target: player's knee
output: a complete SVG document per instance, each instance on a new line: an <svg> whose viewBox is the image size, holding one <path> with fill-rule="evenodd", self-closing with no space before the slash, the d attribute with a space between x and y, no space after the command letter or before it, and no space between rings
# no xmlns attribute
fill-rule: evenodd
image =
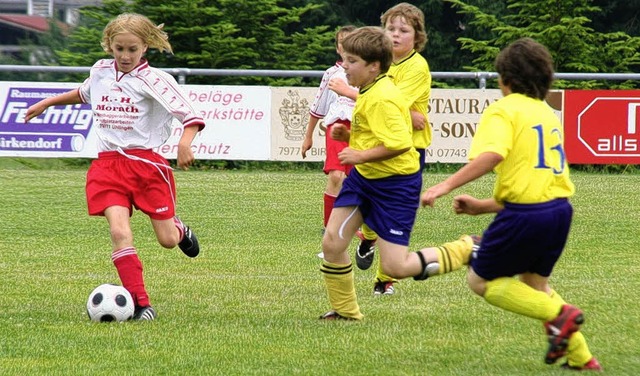
<svg viewBox="0 0 640 376"><path fill-rule="evenodd" d="M467 275L467 282L471 290L475 293L480 296L484 296L486 289L486 281L477 275L475 273L472 268L469 268L469 271Z"/></svg>
<svg viewBox="0 0 640 376"><path fill-rule="evenodd" d="M123 227L110 227L110 236L113 244L117 246L124 244L132 244L133 240L133 236L130 229Z"/></svg>

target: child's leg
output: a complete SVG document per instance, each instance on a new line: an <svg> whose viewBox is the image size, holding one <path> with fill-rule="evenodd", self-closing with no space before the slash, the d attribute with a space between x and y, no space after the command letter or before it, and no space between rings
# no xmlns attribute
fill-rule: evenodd
<svg viewBox="0 0 640 376"><path fill-rule="evenodd" d="M484 282L485 287L483 297L489 303L505 310L546 322L555 318L561 310L562 306L560 302L554 300L545 292L537 290L513 277L501 277ZM470 285L474 284L474 280L481 279L473 270L470 270L469 277ZM480 289L476 289L472 287L475 292L479 292Z"/></svg>
<svg viewBox="0 0 640 376"><path fill-rule="evenodd" d="M331 212L334 206L335 200L340 191L343 181L346 175L343 171L335 170L329 170L327 178L327 183L325 191L323 195L324 210L323 213L323 224L325 228L326 228Z"/></svg>
<svg viewBox="0 0 640 376"><path fill-rule="evenodd" d="M321 268L328 296L332 309L342 317L362 320L363 316L358 306L354 283L353 267L348 253L347 248L358 227L362 222L362 216L356 207L338 207L333 210L324 235L322 245L324 257Z"/></svg>
<svg viewBox="0 0 640 376"><path fill-rule="evenodd" d="M149 298L145 288L143 277L143 267L141 262L134 247L126 247L112 252L112 260L116 268L121 281L124 287L129 291L133 298L136 307L146 307L150 305Z"/></svg>
<svg viewBox="0 0 640 376"><path fill-rule="evenodd" d="M133 236L130 225L129 218L129 209L125 207L115 205L108 208L103 212L109 224L112 244L112 260L123 285L131 294L134 300L134 305L142 307L149 306L149 298L144 285L142 264L133 245Z"/></svg>
<svg viewBox="0 0 640 376"><path fill-rule="evenodd" d="M567 348L567 359L569 366L576 367L582 367L593 358L593 356L590 351L584 337L580 331L573 334L569 339L569 342ZM561 296L556 291L551 290L550 298L562 305L567 304Z"/></svg>
<svg viewBox="0 0 640 376"><path fill-rule="evenodd" d="M464 264L468 264L469 258L475 244L474 239L470 236L466 235L455 241L446 243L439 247L426 248L416 252L408 252L408 247L390 243L381 238L378 241L380 252L382 272L389 275L391 277L400 279L413 276L415 280L423 280L433 275L442 274L455 270L460 269Z"/></svg>
<svg viewBox="0 0 640 376"><path fill-rule="evenodd" d="M414 276L414 280L423 280L431 276L443 274L458 270L464 265L468 265L471 254L480 242L480 238L476 236L463 235L458 240L442 244L441 246L436 247L424 248L416 253L421 261L422 270L419 275Z"/></svg>

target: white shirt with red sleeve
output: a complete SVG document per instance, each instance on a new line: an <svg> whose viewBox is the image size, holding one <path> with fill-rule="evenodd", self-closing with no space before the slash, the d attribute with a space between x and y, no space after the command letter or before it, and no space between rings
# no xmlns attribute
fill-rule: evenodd
<svg viewBox="0 0 640 376"><path fill-rule="evenodd" d="M111 151L120 149L150 149L158 147L165 143L171 133L173 117L179 120L184 127L197 126L201 129L205 126L202 117L197 113L177 82L170 74L149 66L145 59L129 73L118 72L114 59L104 59L96 62L90 70L90 75L78 89L82 102L91 104L95 122L96 132L99 140L98 151Z"/></svg>
<svg viewBox="0 0 640 376"><path fill-rule="evenodd" d="M329 81L334 78L339 78L346 82L347 80L344 69L338 62L335 65L327 69L324 74L313 102L310 108L310 115L322 119L323 117L325 125L329 125L341 120L351 120L353 110L355 102L348 97L340 96L333 91L328 87Z"/></svg>

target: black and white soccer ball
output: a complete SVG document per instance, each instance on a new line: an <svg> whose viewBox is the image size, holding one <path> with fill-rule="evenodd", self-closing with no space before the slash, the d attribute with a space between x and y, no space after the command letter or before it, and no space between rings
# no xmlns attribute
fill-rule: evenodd
<svg viewBox="0 0 640 376"><path fill-rule="evenodd" d="M87 314L92 321L99 322L122 322L131 319L134 313L134 303L131 294L122 286L111 284L102 284L94 289L89 295L87 303Z"/></svg>

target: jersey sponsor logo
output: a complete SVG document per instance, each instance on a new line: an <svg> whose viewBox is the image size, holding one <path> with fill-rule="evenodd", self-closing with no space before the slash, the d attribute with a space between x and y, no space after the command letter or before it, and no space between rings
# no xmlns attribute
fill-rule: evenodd
<svg viewBox="0 0 640 376"><path fill-rule="evenodd" d="M63 151L78 152L83 150L86 138L93 123L92 111L90 105L84 104L58 106L50 107L42 114L26 124L24 120L28 108L39 101L69 91L66 89L15 87L9 87L0 118L0 150L31 151Z"/></svg>

